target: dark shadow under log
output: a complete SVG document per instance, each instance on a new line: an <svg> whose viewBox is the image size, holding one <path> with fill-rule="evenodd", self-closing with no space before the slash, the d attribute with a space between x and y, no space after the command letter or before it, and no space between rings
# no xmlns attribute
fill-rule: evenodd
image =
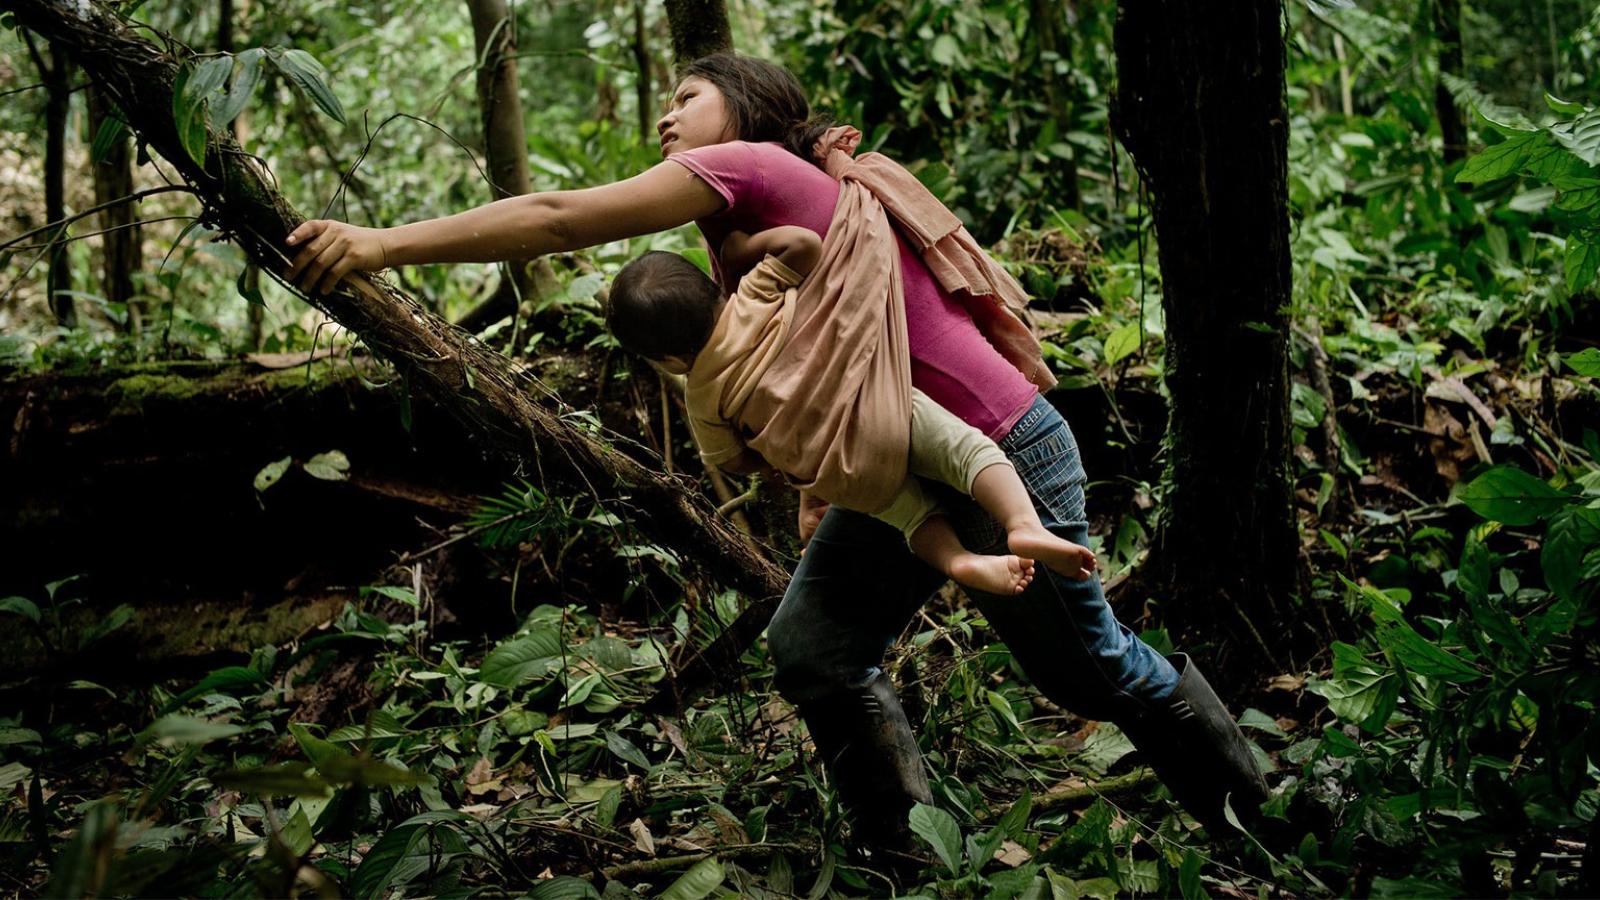
<svg viewBox="0 0 1600 900"><path fill-rule="evenodd" d="M354 276L330 294L308 299L397 367L413 391L429 397L458 420L488 452L506 460L552 490L590 494L650 538L673 549L760 606L774 604L786 581L784 570L751 550L706 499L686 489L683 480L666 477L616 450L620 436L593 432L568 415L572 410L503 357L437 317L382 278ZM0 0L0 8L14 13L19 24L56 42L110 95L134 131L173 165L206 205L204 219L240 245L264 270L277 271L284 267L283 238L303 219L270 185L260 164L226 135L209 133L203 167L188 156L179 140L172 115L172 88L180 62L137 32L109 6L90 0L68 3L45 0ZM689 664L671 689L679 694L708 687L714 672L706 666Z"/></svg>

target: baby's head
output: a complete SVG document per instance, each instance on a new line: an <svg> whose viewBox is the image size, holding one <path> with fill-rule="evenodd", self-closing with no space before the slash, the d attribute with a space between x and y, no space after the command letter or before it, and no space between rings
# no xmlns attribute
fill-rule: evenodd
<svg viewBox="0 0 1600 900"><path fill-rule="evenodd" d="M659 362L673 358L687 362L704 347L716 323L723 297L719 287L690 261L675 253L651 251L627 263L613 282L604 312L608 328L624 349Z"/></svg>

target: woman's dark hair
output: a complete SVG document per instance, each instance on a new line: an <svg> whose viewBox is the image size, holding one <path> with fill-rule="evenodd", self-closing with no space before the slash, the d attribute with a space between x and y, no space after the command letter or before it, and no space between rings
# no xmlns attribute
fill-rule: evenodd
<svg viewBox="0 0 1600 900"><path fill-rule="evenodd" d="M811 147L824 131L835 123L830 115L812 115L806 95L798 80L784 67L759 58L728 52L719 52L695 59L678 70L678 81L694 75L716 86L722 94L738 140L754 142L773 141L782 143L788 150L806 161L815 163Z"/></svg>
<svg viewBox="0 0 1600 900"><path fill-rule="evenodd" d="M657 361L670 356L686 357L700 352L715 326L722 291L696 265L676 253L651 250L626 264L613 282L604 310L608 327L623 349Z"/></svg>

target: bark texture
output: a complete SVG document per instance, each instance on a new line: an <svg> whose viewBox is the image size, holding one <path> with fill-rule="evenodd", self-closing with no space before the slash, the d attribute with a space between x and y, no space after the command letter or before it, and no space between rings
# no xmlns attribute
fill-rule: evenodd
<svg viewBox="0 0 1600 900"><path fill-rule="evenodd" d="M1434 0L1432 8L1435 37L1438 43L1438 65L1441 76L1447 74L1460 78L1464 73L1463 52L1461 36L1461 0ZM1466 127L1460 111L1441 77L1435 87L1435 104L1443 141L1443 154L1447 165L1462 160L1466 150Z"/></svg>
<svg viewBox="0 0 1600 900"><path fill-rule="evenodd" d="M634 0L633 11L634 38L632 47L636 68L636 90L638 125L641 143L648 145L653 143L656 110L652 101L653 93L651 66L643 0Z"/></svg>
<svg viewBox="0 0 1600 900"><path fill-rule="evenodd" d="M124 329L136 335L140 329L142 311L134 301L133 274L142 262L142 242L134 204L123 203L108 207L98 214L103 249L102 260L102 294L109 303L123 305L126 310ZM133 193L132 151L125 133L109 148L98 162L91 162L96 204L106 204ZM100 89L91 86L88 92L89 134L97 136L104 122L120 118L113 105Z"/></svg>
<svg viewBox="0 0 1600 900"><path fill-rule="evenodd" d="M46 222L59 222L65 218L65 144L67 123L70 107L69 65L65 54L53 43L49 45L47 55L30 37L28 46L46 89L46 117L45 190ZM64 241L65 225L48 232L48 239L52 242L47 259L46 292L47 301L56 322L64 327L74 327L77 321L75 305L69 292L71 288L70 258Z"/></svg>
<svg viewBox="0 0 1600 900"><path fill-rule="evenodd" d="M476 81L492 200L531 193L532 187L519 89L514 21L504 0L466 0L472 23L477 64ZM494 293L457 321L465 329L476 332L509 315L518 314L518 301L534 298L541 287L533 270L536 266L554 278L547 260L507 262Z"/></svg>
<svg viewBox="0 0 1600 900"><path fill-rule="evenodd" d="M1280 0L1231 0L1220 7L1177 0L1120 0L1115 30L1119 83L1114 111L1116 126L1153 198L1166 320L1166 382L1170 397L1165 502L1151 561L1167 622L1190 639L1240 651L1241 659L1222 661L1212 669L1244 672L1285 671L1295 652L1285 633L1307 618L1292 605L1299 578L1298 543L1288 472L1289 434L1287 340L1291 274L1286 194L1287 119L1283 102L1284 57Z"/></svg>
<svg viewBox="0 0 1600 900"><path fill-rule="evenodd" d="M484 450L527 469L551 490L584 491L606 504L647 537L673 549L770 611L786 585L786 572L749 549L705 499L615 450L614 443L626 439L569 424L567 406L538 382L519 372L512 362L437 317L381 277L350 277L333 293L307 298L396 366L412 390L425 394L467 427ZM19 24L56 42L72 55L128 116L129 124L189 182L206 206L204 219L220 229L266 269L277 272L288 262L281 250L285 235L304 219L270 186L259 166L227 134L210 133L204 167L195 164L182 149L172 119L172 89L179 62L159 46L135 32L112 10L95 0L0 0L0 8L14 12ZM681 667L673 690L681 695L706 686L716 672L696 659ZM724 634L726 640L741 640L743 635Z"/></svg>
<svg viewBox="0 0 1600 900"><path fill-rule="evenodd" d="M705 55L733 49L731 32L725 0L664 0L670 29L675 67L680 67Z"/></svg>

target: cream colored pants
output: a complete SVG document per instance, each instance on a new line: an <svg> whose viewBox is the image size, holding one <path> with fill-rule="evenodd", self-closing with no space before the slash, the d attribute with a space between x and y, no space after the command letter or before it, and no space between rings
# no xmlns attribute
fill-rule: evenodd
<svg viewBox="0 0 1600 900"><path fill-rule="evenodd" d="M908 476L892 503L874 516L900 530L907 538L938 511L937 504L918 480L924 478L941 482L969 495L979 472L992 465L1012 465L994 442L918 390L913 389Z"/></svg>

